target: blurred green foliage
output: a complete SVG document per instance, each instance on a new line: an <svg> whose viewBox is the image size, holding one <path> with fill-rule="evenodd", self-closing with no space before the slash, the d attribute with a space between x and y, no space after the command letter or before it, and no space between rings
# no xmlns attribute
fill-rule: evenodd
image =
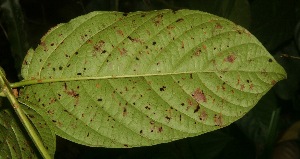
<svg viewBox="0 0 300 159"><path fill-rule="evenodd" d="M29 46L35 48L39 42L39 39L52 27L60 23L66 22L73 18L95 10L103 10L128 12L142 10L155 10L167 8L176 10L185 8L204 11L229 19L246 28L257 37L277 60L286 70L289 78L279 83L258 103L256 107L240 120L225 128L193 138L188 138L170 143L153 146L128 149L118 149L92 148L75 144L58 137L57 145L56 158L108 158L131 159L135 158L168 159L210 159L223 158L221 159L271 158L271 155L280 134L296 121L300 120L300 93L299 89L300 61L295 59L281 56L282 54L286 54L290 56L299 56L300 42L300 2L296 0L287 0L283 1L277 0L184 0L62 0L53 0L49 1L43 0L0 0L0 64L6 71L9 80L14 81L21 80L18 75L23 58L28 50ZM274 118L274 114L278 114L279 118Z"/></svg>

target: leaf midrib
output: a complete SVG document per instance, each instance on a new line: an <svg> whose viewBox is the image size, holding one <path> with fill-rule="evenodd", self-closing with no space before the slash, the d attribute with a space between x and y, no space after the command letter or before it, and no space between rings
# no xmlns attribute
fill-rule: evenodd
<svg viewBox="0 0 300 159"><path fill-rule="evenodd" d="M153 76L163 76L174 75L178 75L182 74L182 75L186 74L205 73L227 72L235 72L254 73L260 73L260 71L256 71L240 70L226 70L222 71L197 71L185 72L169 73L153 74L133 75L123 75L113 76L115 75L107 76L102 76L82 77L65 78L45 79L41 79L25 80L19 81L21 82L11 83L10 86L12 88L16 88L24 86L32 85L37 84L51 83L56 82L68 82L72 81L91 80L111 79L130 78L144 77ZM268 72L266 73L273 74L280 74L277 72ZM285 77L284 73L283 75L282 73L283 78Z"/></svg>

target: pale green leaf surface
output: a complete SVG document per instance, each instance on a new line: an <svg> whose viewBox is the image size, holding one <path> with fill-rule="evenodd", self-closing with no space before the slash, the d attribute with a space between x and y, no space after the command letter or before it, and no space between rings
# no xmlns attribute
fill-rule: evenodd
<svg viewBox="0 0 300 159"><path fill-rule="evenodd" d="M253 35L243 28L225 19L204 12L188 10L171 11L166 9L161 11L125 13L113 12L94 12L77 18L53 28L42 38L39 46L34 50L29 50L22 67L23 82L29 84L22 89L19 100L47 118L55 127L55 133L72 141L91 146L122 147L143 146L156 144L201 134L226 126L240 118L254 106L258 101L276 82L285 78L286 74L284 70Z"/></svg>

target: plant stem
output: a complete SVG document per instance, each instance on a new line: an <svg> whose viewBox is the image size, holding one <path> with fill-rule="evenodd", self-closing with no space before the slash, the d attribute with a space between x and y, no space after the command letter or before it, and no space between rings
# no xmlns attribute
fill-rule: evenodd
<svg viewBox="0 0 300 159"><path fill-rule="evenodd" d="M48 152L44 146L42 141L38 135L36 131L21 108L20 105L14 95L11 88L9 83L5 77L5 73L0 68L0 87L6 96L9 100L11 104L19 118L22 123L29 134L29 135L33 141L39 151L43 157L43 158L47 159L51 159L51 157Z"/></svg>

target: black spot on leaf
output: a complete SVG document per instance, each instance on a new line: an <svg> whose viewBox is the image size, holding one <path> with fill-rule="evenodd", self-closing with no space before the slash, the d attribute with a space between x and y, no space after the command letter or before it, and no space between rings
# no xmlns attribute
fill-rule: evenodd
<svg viewBox="0 0 300 159"><path fill-rule="evenodd" d="M175 21L177 22L181 22L185 20L182 18L180 18Z"/></svg>
<svg viewBox="0 0 300 159"><path fill-rule="evenodd" d="M199 103L194 111L194 113L198 112L200 109Z"/></svg>
<svg viewBox="0 0 300 159"><path fill-rule="evenodd" d="M166 87L164 86L163 85L160 89L160 91L165 91Z"/></svg>
<svg viewBox="0 0 300 159"><path fill-rule="evenodd" d="M165 117L169 122L171 118L172 117L167 116Z"/></svg>

